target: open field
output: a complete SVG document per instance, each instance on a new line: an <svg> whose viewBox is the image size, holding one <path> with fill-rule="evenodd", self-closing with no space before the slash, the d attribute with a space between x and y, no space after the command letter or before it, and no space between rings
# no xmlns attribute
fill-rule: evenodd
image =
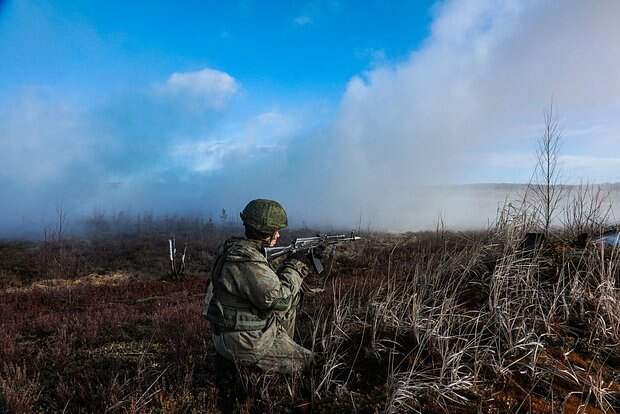
<svg viewBox="0 0 620 414"><path fill-rule="evenodd" d="M303 311L299 313L297 341L320 353L320 363L304 378L264 377L252 380L251 397L242 408L244 412L299 412L544 413L611 413L620 410L620 293L619 252L588 243L581 247L570 243L574 235L556 236L539 250L526 252L518 247L523 234L508 225L491 231L459 233L443 231L398 235L366 234L363 242L338 248L329 264L327 278L309 277L307 287L325 289L322 293L306 293ZM214 361L208 323L201 318L201 306L217 244L225 235L206 240L189 240L188 275L180 281L166 278L166 238L30 243L3 243L0 247L0 412L135 413L149 412L184 413L217 412Z"/></svg>

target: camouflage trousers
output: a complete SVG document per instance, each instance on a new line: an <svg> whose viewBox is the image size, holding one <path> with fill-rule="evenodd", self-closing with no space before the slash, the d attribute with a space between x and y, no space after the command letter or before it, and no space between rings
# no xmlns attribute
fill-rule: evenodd
<svg viewBox="0 0 620 414"><path fill-rule="evenodd" d="M311 351L296 343L292 339L295 329L296 308L297 302L288 311L276 312L275 320L264 336L268 336L269 344L262 347L260 341L256 341L256 346L250 351L244 346L244 342L248 342L247 338L253 338L253 332L213 334L213 340L217 353L227 359L236 363L241 366L255 366L266 372L289 374L300 372L312 363L313 355ZM264 335L258 331L256 335Z"/></svg>
<svg viewBox="0 0 620 414"><path fill-rule="evenodd" d="M279 330L273 344L266 353L255 365L265 372L292 373L299 372L312 363L313 355L311 351L296 343L292 340L295 330L295 325L296 311L294 308L287 312L280 313L277 317L279 326Z"/></svg>

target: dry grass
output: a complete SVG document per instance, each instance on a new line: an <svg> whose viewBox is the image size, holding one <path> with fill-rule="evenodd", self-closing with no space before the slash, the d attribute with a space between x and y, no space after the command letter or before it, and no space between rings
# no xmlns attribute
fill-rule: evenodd
<svg viewBox="0 0 620 414"><path fill-rule="evenodd" d="M292 378L257 376L248 381L251 397L245 404L244 411L287 412L294 406L301 412L355 412L486 413L523 412L546 413L612 413L620 409L620 295L619 252L590 244L579 251L563 243L561 234L538 251L519 251L519 242L528 226L527 217L513 213L492 230L473 233L432 232L394 236L368 234L362 243L338 249L326 280L310 277L308 285L325 287L323 293L307 295L298 323L298 341L320 354L320 361L307 376ZM199 244L193 253L200 263L186 280L170 282L153 276L158 265L143 265L154 242L124 243L117 240L104 249L100 239L97 255L119 255L107 272L92 271L93 265L84 265L84 272L71 278L18 277L18 270L29 266L13 260L11 269L1 269L5 276L0 303L0 406L9 412L172 412L177 413L216 412L213 357L208 324L201 319L200 310L215 243ZM11 246L27 261L39 246ZM81 257L93 257L92 245L84 244L79 250Z"/></svg>

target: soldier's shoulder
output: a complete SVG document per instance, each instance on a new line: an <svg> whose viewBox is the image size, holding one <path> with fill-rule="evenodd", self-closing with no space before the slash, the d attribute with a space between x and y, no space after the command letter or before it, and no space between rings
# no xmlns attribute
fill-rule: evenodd
<svg viewBox="0 0 620 414"><path fill-rule="evenodd" d="M226 254L226 261L241 262L267 262L266 258L259 242L242 238L233 238L226 241L224 247Z"/></svg>

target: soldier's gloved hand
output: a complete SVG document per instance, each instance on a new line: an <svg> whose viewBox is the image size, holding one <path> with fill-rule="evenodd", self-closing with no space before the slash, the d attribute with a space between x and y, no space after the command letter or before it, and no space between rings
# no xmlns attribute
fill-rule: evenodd
<svg viewBox="0 0 620 414"><path fill-rule="evenodd" d="M301 261L308 265L310 265L311 261L310 254L309 250L305 250L303 251L299 251L290 255L289 258Z"/></svg>
<svg viewBox="0 0 620 414"><path fill-rule="evenodd" d="M322 262L322 260L325 255L326 246L320 245L310 250L300 251L290 255L287 260L291 260L300 262L307 266L308 269L313 269L315 272L320 274L324 268Z"/></svg>

